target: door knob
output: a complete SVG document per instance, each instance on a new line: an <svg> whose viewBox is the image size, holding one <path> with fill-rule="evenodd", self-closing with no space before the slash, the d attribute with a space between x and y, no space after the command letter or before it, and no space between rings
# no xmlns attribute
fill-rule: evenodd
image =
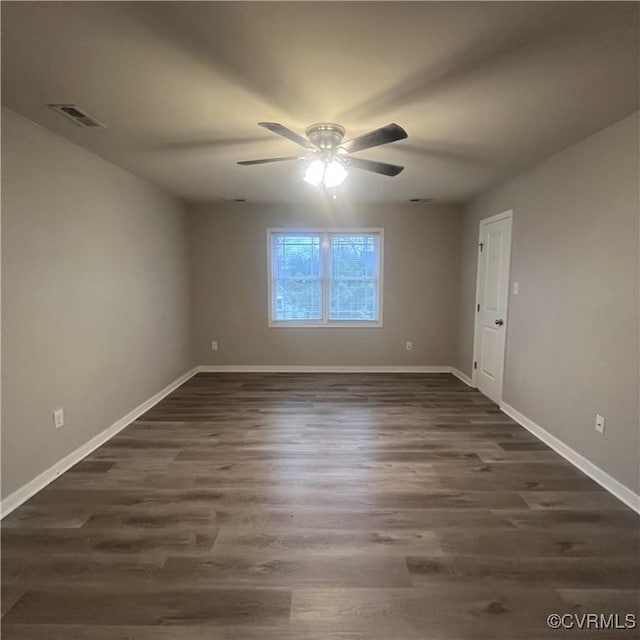
<svg viewBox="0 0 640 640"><path fill-rule="evenodd" d="M504 323L503 319L499 319L495 321L495 324L499 326L502 326Z"/></svg>

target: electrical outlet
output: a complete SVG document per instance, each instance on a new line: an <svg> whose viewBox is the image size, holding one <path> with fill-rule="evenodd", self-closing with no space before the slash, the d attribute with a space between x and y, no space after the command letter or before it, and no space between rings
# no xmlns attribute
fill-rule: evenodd
<svg viewBox="0 0 640 640"><path fill-rule="evenodd" d="M600 433L604 433L605 429L605 420L604 416L596 415L595 427L596 431Z"/></svg>
<svg viewBox="0 0 640 640"><path fill-rule="evenodd" d="M514 282L513 285L513 295L519 295L519 282Z"/></svg>
<svg viewBox="0 0 640 640"><path fill-rule="evenodd" d="M413 348L413 342L411 341L407 341L406 344L406 349L407 351L411 351Z"/></svg>
<svg viewBox="0 0 640 640"><path fill-rule="evenodd" d="M218 349L218 342L214 340L214 341L211 342L211 350L213 351L217 351Z"/></svg>
<svg viewBox="0 0 640 640"><path fill-rule="evenodd" d="M56 429L61 428L64 424L64 412L62 408L53 411L53 413L54 425Z"/></svg>

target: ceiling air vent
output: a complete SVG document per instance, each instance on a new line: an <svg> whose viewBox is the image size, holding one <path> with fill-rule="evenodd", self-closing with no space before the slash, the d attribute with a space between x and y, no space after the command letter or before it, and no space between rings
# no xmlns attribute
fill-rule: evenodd
<svg viewBox="0 0 640 640"><path fill-rule="evenodd" d="M101 123L78 106L74 104L49 104L48 106L55 111L67 117L77 125L83 127L105 127L105 125Z"/></svg>

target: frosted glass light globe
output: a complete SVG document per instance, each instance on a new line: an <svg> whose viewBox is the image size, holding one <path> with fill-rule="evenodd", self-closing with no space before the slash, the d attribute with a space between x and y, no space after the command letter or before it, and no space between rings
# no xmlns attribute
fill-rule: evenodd
<svg viewBox="0 0 640 640"><path fill-rule="evenodd" d="M325 164L321 160L317 159L310 163L305 173L304 178L305 181L315 186L319 186L324 177L325 171Z"/></svg>
<svg viewBox="0 0 640 640"><path fill-rule="evenodd" d="M324 175L324 187L330 188L338 186L346 179L348 172L342 164L336 160L332 160L326 167Z"/></svg>

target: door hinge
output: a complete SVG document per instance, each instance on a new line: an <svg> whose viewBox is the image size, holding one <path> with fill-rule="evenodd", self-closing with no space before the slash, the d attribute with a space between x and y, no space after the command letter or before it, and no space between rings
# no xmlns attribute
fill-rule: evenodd
<svg viewBox="0 0 640 640"><path fill-rule="evenodd" d="M480 309L480 304L477 304L477 310L479 313Z"/></svg>
<svg viewBox="0 0 640 640"><path fill-rule="evenodd" d="M482 242L481 242L478 244L480 252L484 251L483 250L484 243Z"/></svg>
<svg viewBox="0 0 640 640"><path fill-rule="evenodd" d="M474 370L477 369L477 361L474 361Z"/></svg>

